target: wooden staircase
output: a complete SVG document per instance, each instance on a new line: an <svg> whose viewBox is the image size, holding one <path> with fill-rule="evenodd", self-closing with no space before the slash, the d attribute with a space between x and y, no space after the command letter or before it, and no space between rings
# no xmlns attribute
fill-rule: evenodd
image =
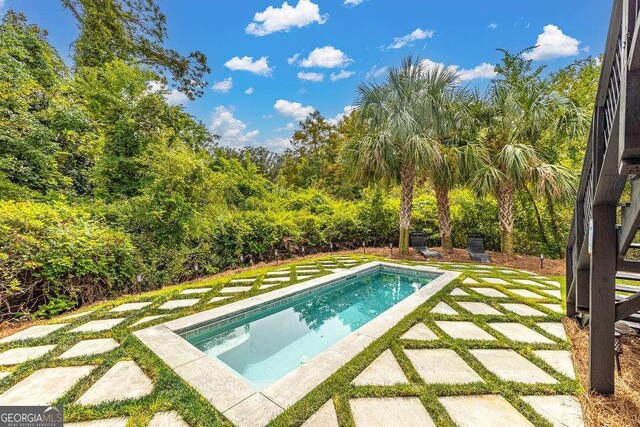
<svg viewBox="0 0 640 427"><path fill-rule="evenodd" d="M567 316L588 319L590 337L589 360L589 388L601 394L611 394L615 391L614 340L615 322L623 321L640 328L640 258L634 254L640 250L640 243L636 242L636 235L640 226L640 93L640 0L614 0L596 100L567 249Z"/></svg>

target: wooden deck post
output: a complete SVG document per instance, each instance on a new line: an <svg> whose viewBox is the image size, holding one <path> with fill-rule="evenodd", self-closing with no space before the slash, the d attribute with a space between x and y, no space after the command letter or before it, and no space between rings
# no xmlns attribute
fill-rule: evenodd
<svg viewBox="0 0 640 427"><path fill-rule="evenodd" d="M593 206L593 230L592 243L589 305L590 309L589 384L591 390L604 395L614 394L614 377L615 373L614 358L615 299L615 283L617 254L616 211L615 206Z"/></svg>

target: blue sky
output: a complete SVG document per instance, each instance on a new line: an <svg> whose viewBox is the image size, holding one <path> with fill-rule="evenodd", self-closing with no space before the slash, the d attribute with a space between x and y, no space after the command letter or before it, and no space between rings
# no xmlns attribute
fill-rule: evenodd
<svg viewBox="0 0 640 427"><path fill-rule="evenodd" d="M467 85L485 88L491 74L491 67L501 56L496 47L516 51L540 43L531 56L552 71L585 56L601 54L605 40L612 0L456 0L293 0L284 5L282 0L197 0L181 1L159 0L160 5L168 20L169 39L167 45L184 53L199 49L207 55L212 73L204 96L196 101L185 101L179 92L167 97L171 103L182 103L185 109L223 137L222 143L229 146L263 145L275 150L284 149L298 119L315 107L327 118L337 119L354 102L357 85L386 67L397 65L402 57L409 54L419 55L430 63L457 66ZM54 46L67 58L76 33L75 23L57 0L0 0L3 10L11 8L24 12L31 21L47 29Z"/></svg>

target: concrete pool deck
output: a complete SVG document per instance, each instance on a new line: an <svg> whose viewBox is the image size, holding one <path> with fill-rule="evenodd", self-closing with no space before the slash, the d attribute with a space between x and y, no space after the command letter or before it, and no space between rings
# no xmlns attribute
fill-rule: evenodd
<svg viewBox="0 0 640 427"><path fill-rule="evenodd" d="M134 332L136 336L185 381L235 424L241 427L265 425L273 418L302 398L377 339L457 277L461 272L446 271L424 266L403 266L396 264L374 261L343 271L338 272L285 288L225 305ZM218 360L210 358L183 338L204 328L210 328L271 307L275 304L331 286L342 284L349 279L361 276L381 268L392 271L431 274L439 274L431 282L352 333L263 390L257 391Z"/></svg>

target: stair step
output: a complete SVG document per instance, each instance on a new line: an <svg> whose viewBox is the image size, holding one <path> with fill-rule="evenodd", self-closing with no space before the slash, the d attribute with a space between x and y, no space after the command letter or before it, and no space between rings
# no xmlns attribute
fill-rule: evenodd
<svg viewBox="0 0 640 427"><path fill-rule="evenodd" d="M630 248L636 249L640 249L640 243L633 242L632 244L631 242Z"/></svg>
<svg viewBox="0 0 640 427"><path fill-rule="evenodd" d="M616 284L615 290L617 291L624 292L635 293L640 292L640 286L636 286L620 285Z"/></svg>
<svg viewBox="0 0 640 427"><path fill-rule="evenodd" d="M640 281L640 274L638 273L624 272L618 272L616 275L616 279Z"/></svg>

